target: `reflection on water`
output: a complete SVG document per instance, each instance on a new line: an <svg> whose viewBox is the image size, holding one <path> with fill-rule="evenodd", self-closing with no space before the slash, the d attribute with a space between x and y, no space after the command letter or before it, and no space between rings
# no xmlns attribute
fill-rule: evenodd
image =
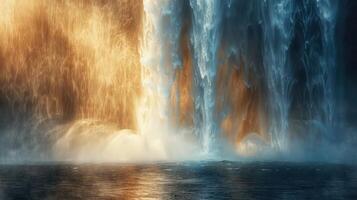
<svg viewBox="0 0 357 200"><path fill-rule="evenodd" d="M357 199L357 166L310 163L299 164L287 163L247 163L221 162L197 162L195 163L169 163L136 165L132 164L104 164L100 165L88 164L75 165L63 164L29 165L0 165L0 199Z"/></svg>

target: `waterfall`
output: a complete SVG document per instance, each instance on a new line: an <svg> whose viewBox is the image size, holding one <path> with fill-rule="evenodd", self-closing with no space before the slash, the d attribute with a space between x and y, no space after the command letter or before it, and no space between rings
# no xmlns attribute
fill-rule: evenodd
<svg viewBox="0 0 357 200"><path fill-rule="evenodd" d="M289 147L288 143L298 124L304 128L298 128L299 131L308 132L310 136L305 136L306 142L311 138L320 139L327 137L333 124L335 101L335 97L333 93L334 86L336 58L335 47L335 30L337 2L328 0L306 1L264 1L262 10L263 14L264 54L264 64L266 83L268 90L268 113L272 145L285 152ZM319 133L327 136L315 135Z"/></svg>
<svg viewBox="0 0 357 200"><path fill-rule="evenodd" d="M275 1L262 1L262 15L263 43L263 57L267 89L268 112L270 126L269 131L271 135L271 139L272 145L276 146L279 149L283 149L287 148L286 144L287 140L289 121L289 112L291 101L291 87L293 83L293 76L292 74L288 56L288 52L290 45L293 32L294 31L292 17L294 6L293 1L279 0Z"/></svg>
<svg viewBox="0 0 357 200"><path fill-rule="evenodd" d="M211 149L216 137L216 123L214 118L215 100L216 91L215 90L215 86L217 66L217 51L220 40L219 34L221 13L221 1L217 0L211 1L199 0L200 1L192 0L190 2L193 14L192 21L193 21L192 26L191 41L193 50L194 66L194 83L195 87L194 94L195 118L194 116L195 130L196 134L200 139L204 152L209 152Z"/></svg>
<svg viewBox="0 0 357 200"><path fill-rule="evenodd" d="M180 25L176 26L171 20L170 15L173 13L171 1L159 1L154 3L151 1L144 1L144 7L143 34L141 44L141 63L142 65L141 80L143 90L143 94L137 107L138 128L140 133L145 134L152 134L162 129L167 130L170 124L168 112L170 90L172 85L174 74L174 68L171 55L177 55L175 50L176 46L174 43L179 38L175 37L179 31ZM169 18L167 27L165 26L164 21L165 17ZM173 57L176 63L177 58ZM170 50L174 51L171 54Z"/></svg>
<svg viewBox="0 0 357 200"><path fill-rule="evenodd" d="M264 146L264 151L289 153L291 148L301 148L304 144L312 148L323 141L333 142L336 135L336 98L337 88L336 74L341 70L337 66L337 57L340 53L336 35L341 7L338 0L165 0L96 1L54 2L49 0L37 1L14 0L4 2L0 7L0 26L5 28L0 30L0 143L4 148L5 156L11 155L12 149L16 152L25 152L29 149L49 149L59 142L71 157L74 149L70 141L80 141L80 145L89 146L95 144L87 141L103 137L102 143L96 150L108 145L115 150L123 135L134 140L137 146L153 146L144 149L162 153L161 158L168 158L168 149L173 152L179 140L195 145L203 155L217 155L226 148L236 153L258 152L256 146ZM20 148L13 148L19 143L30 143ZM47 141L43 148L37 147L41 141Z"/></svg>
<svg viewBox="0 0 357 200"><path fill-rule="evenodd" d="M339 5L337 1L329 0L316 0L317 3L318 13L320 20L320 28L322 33L321 37L322 43L322 51L320 57L320 66L322 69L322 80L323 94L322 110L321 114L323 115L322 119L326 125L327 129L326 133L330 135L332 131L328 129L334 128L335 121L336 94L334 91L337 89L336 84L336 75L337 69L336 67L337 63L336 46L335 42L336 34L337 12Z"/></svg>

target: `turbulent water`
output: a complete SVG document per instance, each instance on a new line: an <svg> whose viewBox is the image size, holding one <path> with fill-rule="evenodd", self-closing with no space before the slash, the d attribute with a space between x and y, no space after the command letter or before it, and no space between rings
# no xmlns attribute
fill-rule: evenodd
<svg viewBox="0 0 357 200"><path fill-rule="evenodd" d="M342 59L344 53L341 41L344 24L345 1L329 0L167 0L156 1L136 0L70 1L66 0L5 0L0 6L0 134L1 161L31 160L98 160L113 161L189 159L257 156L261 158L295 155L295 159L341 159L354 149L353 145L356 141L347 131L345 124L340 90L344 87Z"/></svg>

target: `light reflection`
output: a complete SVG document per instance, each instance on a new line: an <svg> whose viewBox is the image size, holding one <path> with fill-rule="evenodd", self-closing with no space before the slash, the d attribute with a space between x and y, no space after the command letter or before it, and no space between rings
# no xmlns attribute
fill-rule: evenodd
<svg viewBox="0 0 357 200"><path fill-rule="evenodd" d="M166 186L170 181L164 172L157 166L133 165L114 166L110 165L84 166L70 167L70 169L63 170L64 173L71 173L74 179L69 179L67 174L63 174L64 178L56 185L56 198L60 197L64 194L73 193L83 194L86 196L80 196L83 198L93 198L132 199L167 199Z"/></svg>

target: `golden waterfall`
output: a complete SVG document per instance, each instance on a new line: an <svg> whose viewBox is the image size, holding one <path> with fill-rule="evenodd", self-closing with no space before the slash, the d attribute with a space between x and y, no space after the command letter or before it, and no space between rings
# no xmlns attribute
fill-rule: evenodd
<svg viewBox="0 0 357 200"><path fill-rule="evenodd" d="M40 132L55 141L54 150L56 159L67 160L134 160L167 159L170 153L166 148L181 140L175 137L170 139L166 136L171 130L169 121L165 113L169 103L163 95L160 86L168 83L159 73L158 66L161 49L159 39L155 32L158 18L152 10L156 3L151 1L129 0L108 0L104 1L88 0L73 1L67 0L3 0L0 6L0 64L0 92L2 99L10 108L14 126L25 126L24 124L35 122L36 129L31 132ZM29 120L20 121L17 115L28 115ZM43 128L50 120L55 125Z"/></svg>

